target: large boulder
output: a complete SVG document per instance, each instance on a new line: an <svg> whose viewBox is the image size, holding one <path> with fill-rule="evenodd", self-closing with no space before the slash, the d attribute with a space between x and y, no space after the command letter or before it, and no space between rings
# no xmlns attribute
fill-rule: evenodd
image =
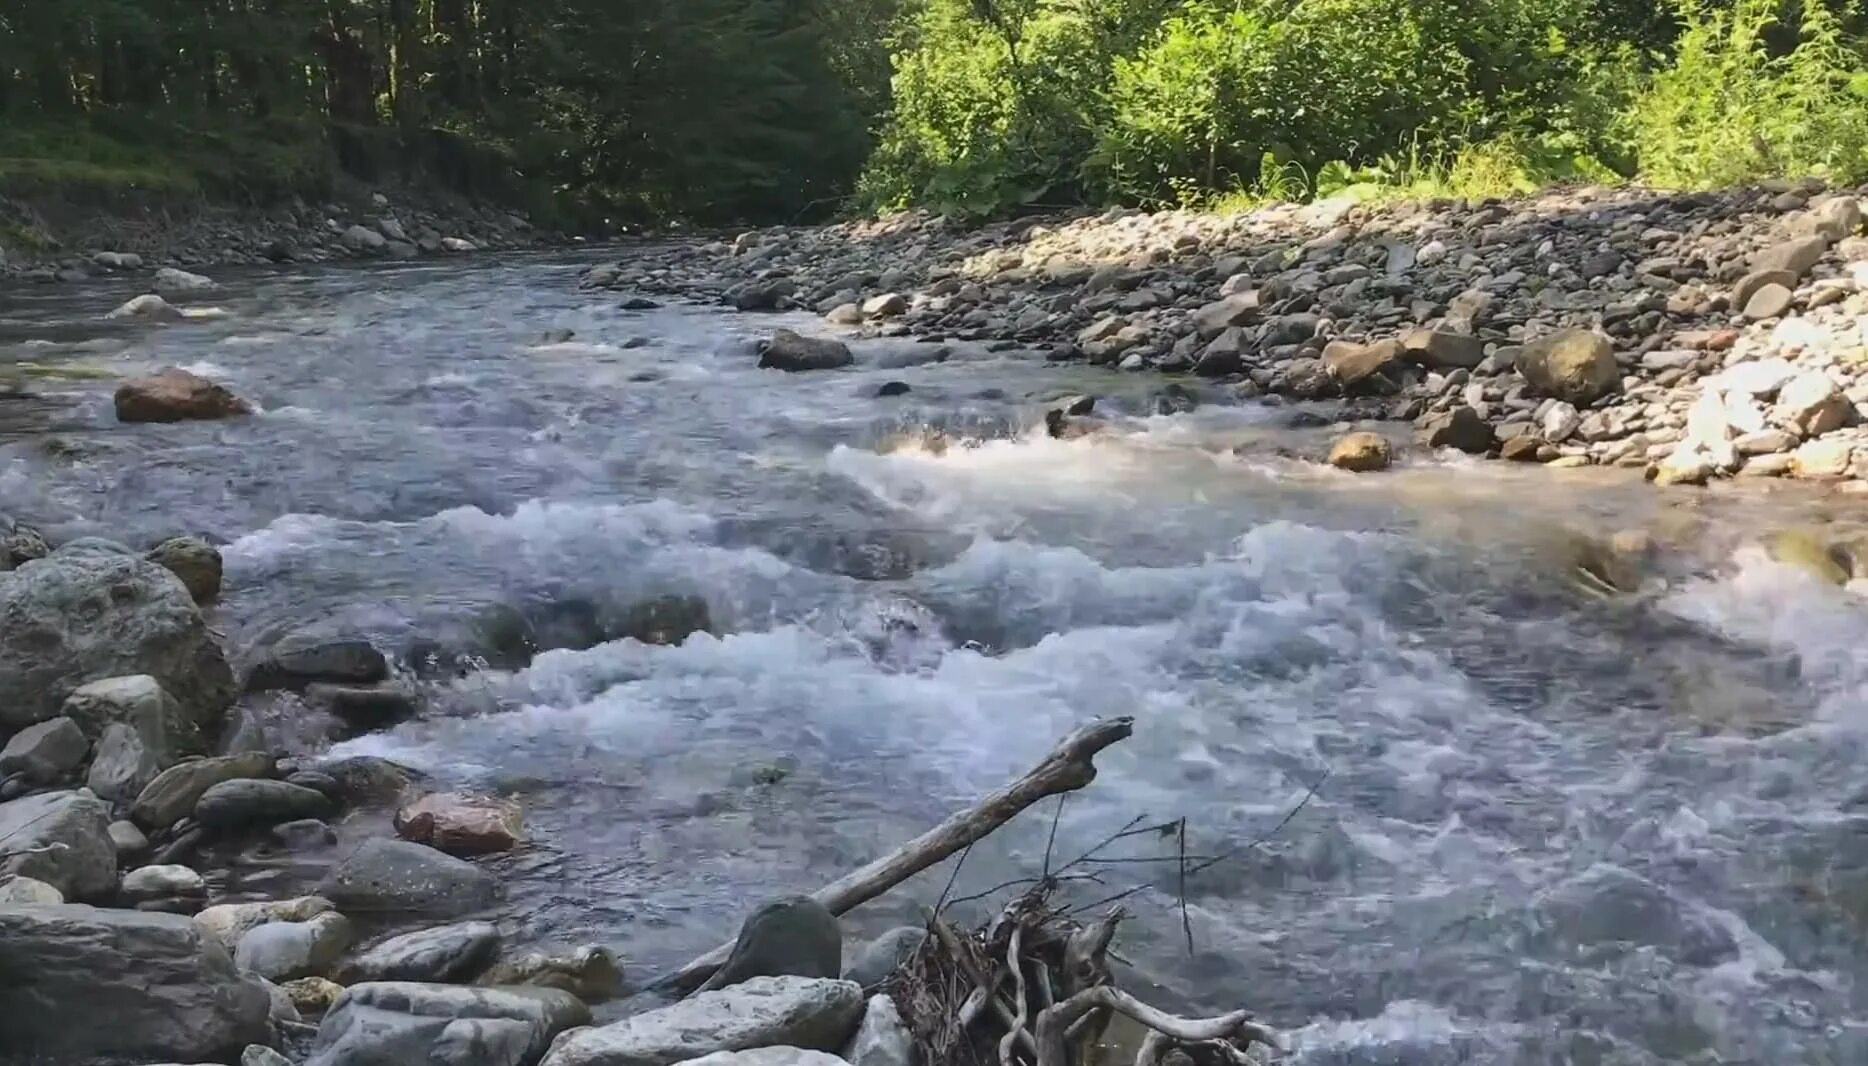
<svg viewBox="0 0 1868 1066"><path fill-rule="evenodd" d="M864 1000L859 986L849 981L792 977L760 977L729 988L699 994L670 1006L646 1012L607 1026L570 1031L556 1039L544 1060L544 1066L668 1066L718 1052L780 1046L829 1051L840 1049L851 1039L862 1016Z"/></svg>
<svg viewBox="0 0 1868 1066"><path fill-rule="evenodd" d="M848 346L833 339L807 337L790 330L780 329L766 342L761 353L759 366L792 372L834 369L850 365L855 360Z"/></svg>
<svg viewBox="0 0 1868 1066"><path fill-rule="evenodd" d="M166 569L134 556L66 549L18 568L0 586L0 692L0 732L10 732L56 715L68 696L90 681L147 674L177 700L184 716L205 736L214 736L235 693L232 673L185 587Z"/></svg>
<svg viewBox="0 0 1868 1066"><path fill-rule="evenodd" d="M394 829L405 839L456 855L486 854L511 850L522 840L521 811L516 802L495 797L457 793L433 793L399 808L394 818Z"/></svg>
<svg viewBox="0 0 1868 1066"><path fill-rule="evenodd" d="M90 749L90 743L80 728L69 718L60 716L25 728L9 739L0 753L0 779L21 773L29 784L48 785L61 781L80 767Z"/></svg>
<svg viewBox="0 0 1868 1066"><path fill-rule="evenodd" d="M300 690L317 683L372 684L387 680L390 667L385 656L367 641L359 639L332 639L306 635L293 635L276 643L254 668L246 683L251 691Z"/></svg>
<svg viewBox="0 0 1868 1066"><path fill-rule="evenodd" d="M1429 417L1421 424L1421 438L1431 448L1451 448L1474 454L1483 454L1489 451L1495 441L1494 429L1472 408L1465 405Z"/></svg>
<svg viewBox="0 0 1868 1066"><path fill-rule="evenodd" d="M268 776L274 767L271 757L263 753L242 753L234 755L185 761L163 771L137 796L131 808L131 819L147 830L163 830L192 813L201 796L221 782Z"/></svg>
<svg viewBox="0 0 1868 1066"><path fill-rule="evenodd" d="M744 922L729 957L710 978L702 989L720 989L756 977L797 976L811 978L834 978L841 973L841 927L836 917L822 904L808 896L799 895L770 901L753 912Z"/></svg>
<svg viewBox="0 0 1868 1066"><path fill-rule="evenodd" d="M307 818L321 818L330 813L332 804L324 793L309 787L278 780L243 779L220 782L207 789L198 800L193 813L197 822L206 829L223 832L260 828Z"/></svg>
<svg viewBox="0 0 1868 1066"><path fill-rule="evenodd" d="M371 838L347 855L325 880L319 893L343 910L352 912L424 914L437 917L461 916L489 906L499 895L499 883L488 873L468 863L425 846L402 841Z"/></svg>
<svg viewBox="0 0 1868 1066"><path fill-rule="evenodd" d="M1589 330L1571 329L1530 341L1523 345L1516 363L1519 372L1531 386L1543 394L1581 406L1613 391L1620 382L1620 371L1614 357L1612 342L1605 335Z"/></svg>
<svg viewBox="0 0 1868 1066"><path fill-rule="evenodd" d="M301 922L283 921L269 922L250 929L239 938L234 955L239 968L272 981L284 981L313 976L326 976L332 971L351 942L352 932L348 919L336 912L326 912Z"/></svg>
<svg viewBox="0 0 1868 1066"><path fill-rule="evenodd" d="M826 1052L785 1046L774 1046L735 1051L716 1052L691 1061L692 1066L852 1066L846 1059Z"/></svg>
<svg viewBox="0 0 1868 1066"><path fill-rule="evenodd" d="M189 754L197 754L206 748L202 729L189 713L149 674L103 680L82 686L67 698L62 711L98 742L86 784L98 795L115 803L131 804L161 772Z"/></svg>
<svg viewBox="0 0 1868 1066"><path fill-rule="evenodd" d="M83 901L105 897L114 891L118 882L115 850L109 834L109 809L94 796L81 790L37 794L0 804L0 856L12 855L0 861L0 874L15 874L37 879L53 886L67 899Z"/></svg>
<svg viewBox="0 0 1868 1066"><path fill-rule="evenodd" d="M253 413L251 404L220 385L192 372L169 366L149 375L127 380L120 384L114 395L114 404L118 420L125 423L169 423L190 420L215 420Z"/></svg>
<svg viewBox="0 0 1868 1066"><path fill-rule="evenodd" d="M443 926L400 935L381 942L358 955L346 964L344 978L354 983L378 981L416 981L445 983L469 979L486 967L498 952L501 938L497 926L489 922L477 921Z"/></svg>
<svg viewBox="0 0 1868 1066"><path fill-rule="evenodd" d="M1357 384L1386 370L1401 358L1400 344L1395 340L1389 339L1366 344L1343 340L1330 341L1324 348L1321 357L1325 366L1336 380L1345 387Z"/></svg>
<svg viewBox="0 0 1868 1066"><path fill-rule="evenodd" d="M227 952L184 916L62 905L0 908L0 1060L25 1063L80 1063L232 1061L247 1044L270 1042L270 996L259 981L239 974Z"/></svg>
<svg viewBox="0 0 1868 1066"><path fill-rule="evenodd" d="M589 1022L589 1009L568 993L551 989L483 989L405 982L355 984L340 996L322 1021L307 1066L532 1066L558 1033Z"/></svg>

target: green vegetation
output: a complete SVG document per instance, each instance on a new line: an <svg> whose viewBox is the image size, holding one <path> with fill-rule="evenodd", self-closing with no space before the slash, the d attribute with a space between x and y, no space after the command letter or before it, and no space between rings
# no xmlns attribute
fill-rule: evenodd
<svg viewBox="0 0 1868 1066"><path fill-rule="evenodd" d="M1239 205L1266 198L1503 195L1562 180L1639 180L1688 187L1813 174L1848 183L1868 178L1868 6L1853 0L733 0L14 0L0 7L0 188L263 200L326 195L344 180L425 182L480 196L616 219L779 220L918 205L975 216L1072 203Z"/></svg>

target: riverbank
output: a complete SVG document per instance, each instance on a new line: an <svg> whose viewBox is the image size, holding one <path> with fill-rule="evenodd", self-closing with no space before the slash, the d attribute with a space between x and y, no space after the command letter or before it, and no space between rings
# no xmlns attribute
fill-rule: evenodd
<svg viewBox="0 0 1868 1066"><path fill-rule="evenodd" d="M937 217L913 216L827 227L762 229L725 241L648 251L587 274L585 285L727 303L743 311L806 310L822 315L827 329L852 334L971 340L1077 361L1209 379L1245 396L1341 400L1342 420L1411 423L1420 445L1558 466L1636 467L1658 482L1696 484L1723 477L1792 477L1860 483L1868 474L1868 441L1859 430L1868 406L1868 239L1862 237L1861 193L1806 183L1673 195L1635 189L1563 189L1512 202L1278 205L1240 214L1120 211L964 228Z"/></svg>

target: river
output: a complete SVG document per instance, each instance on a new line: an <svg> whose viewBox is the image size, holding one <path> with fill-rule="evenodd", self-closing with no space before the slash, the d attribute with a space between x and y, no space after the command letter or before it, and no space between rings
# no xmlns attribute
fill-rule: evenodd
<svg viewBox="0 0 1868 1066"><path fill-rule="evenodd" d="M223 545L228 589L210 617L242 663L286 631L362 633L426 678L424 718L338 745L523 799L531 846L495 863L510 893L500 915L517 944L608 944L640 979L712 946L762 897L813 888L903 840L1024 767L1091 716L1136 715L1136 737L1103 755L1101 779L1063 807L1055 853L1069 856L1138 815L1189 819L1188 849L1204 855L1264 840L1193 878L1186 900L1191 956L1169 865L1109 864L1070 893L1083 902L1153 877L1120 941L1135 990L1179 1010L1249 1007L1288 1032L1301 1065L1868 1063L1868 608L1753 547L1763 531L1796 521L1846 521L1858 504L1794 493L1661 494L1629 478L1417 456L1391 474L1347 476L1287 455L1318 454L1329 438L1292 408L1229 402L1214 388L1192 412L1155 414L1164 379L1069 368L961 346L944 362L900 367L927 346L860 347L856 369L798 376L756 369L750 340L787 319L675 306L631 312L574 284L596 254L222 274L224 320L106 331L98 316L136 291L123 281L0 292L0 360L122 373L174 363L223 381L264 408L245 421L118 426L105 380L33 374L29 398L0 396L0 508L60 538L97 533L140 545L185 530ZM604 620L664 593L704 598L715 630L668 648L622 640L547 652L518 671L469 669L485 619L504 609L599 640ZM972 853L954 891L981 890L1040 864L1054 808L1046 805ZM1640 591L1607 595L1574 566L1578 545L1641 529L1658 544ZM1093 393L1111 432L1070 442L1028 432L1051 396ZM913 918L947 884L946 864L846 922L854 938ZM253 727L287 746L315 743L276 706Z"/></svg>

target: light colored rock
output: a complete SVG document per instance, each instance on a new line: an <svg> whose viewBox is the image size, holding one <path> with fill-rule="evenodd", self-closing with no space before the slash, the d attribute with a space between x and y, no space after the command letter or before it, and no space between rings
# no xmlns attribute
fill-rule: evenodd
<svg viewBox="0 0 1868 1066"><path fill-rule="evenodd" d="M156 271L154 277L154 287L157 293L165 297L198 294L214 290L218 287L213 280L203 275L171 267L163 267Z"/></svg>
<svg viewBox="0 0 1868 1066"><path fill-rule="evenodd" d="M90 747L90 742L72 719L62 716L26 727L9 739L0 753L0 778L22 773L28 782L38 785L53 784L65 779L82 765Z"/></svg>
<svg viewBox="0 0 1868 1066"><path fill-rule="evenodd" d="M109 810L86 790L42 793L0 803L0 855L13 855L0 862L0 874L15 874L41 880L58 890L68 900L86 901L108 896L117 886L116 854L108 832Z"/></svg>
<svg viewBox="0 0 1868 1066"><path fill-rule="evenodd" d="M1765 429L1740 435L1733 443L1736 451L1742 456L1759 456L1787 452L1796 447L1798 442L1795 436L1783 430Z"/></svg>
<svg viewBox="0 0 1868 1066"><path fill-rule="evenodd" d="M844 1059L826 1052L785 1046L776 1046L713 1053L690 1061L693 1066L851 1066Z"/></svg>
<svg viewBox="0 0 1868 1066"><path fill-rule="evenodd" d="M499 883L484 870L425 846L402 841L374 838L364 842L341 861L325 879L320 894L344 910L359 913L418 913L441 917L461 916L490 905L499 896Z"/></svg>
<svg viewBox="0 0 1868 1066"><path fill-rule="evenodd" d="M379 221L377 228L388 241L403 243L411 243L409 237L399 221L393 218L385 218Z"/></svg>
<svg viewBox="0 0 1868 1066"><path fill-rule="evenodd" d="M834 307L825 315L826 321L834 325L851 326L860 325L864 320L864 314L861 305L854 302L845 302Z"/></svg>
<svg viewBox="0 0 1868 1066"><path fill-rule="evenodd" d="M845 980L854 981L866 991L876 988L894 974L901 964L920 948L928 934L923 926L901 926L888 931L862 947L842 975Z"/></svg>
<svg viewBox="0 0 1868 1066"><path fill-rule="evenodd" d="M218 783L240 779L264 777L272 772L272 758L264 753L243 753L235 755L185 761L163 771L138 795L131 809L132 820L146 829L163 830L192 813L201 796Z"/></svg>
<svg viewBox="0 0 1868 1066"><path fill-rule="evenodd" d="M140 867L124 875L118 894L120 899L132 905L141 902L182 897L205 898L207 891L206 882L198 872L186 866L167 864Z"/></svg>
<svg viewBox="0 0 1868 1066"><path fill-rule="evenodd" d="M843 1052L843 1058L852 1066L914 1066L915 1042L892 998L886 995L875 995L870 998L856 1034Z"/></svg>
<svg viewBox="0 0 1868 1066"><path fill-rule="evenodd" d="M151 293L132 298L108 313L105 318L115 320L133 318L157 321L176 321L183 317L181 310L170 304L159 295Z"/></svg>
<svg viewBox="0 0 1868 1066"><path fill-rule="evenodd" d="M1468 334L1442 330L1417 329L1404 333L1399 341L1403 358L1431 369L1448 370L1477 367L1485 357L1483 342Z"/></svg>
<svg viewBox="0 0 1868 1066"><path fill-rule="evenodd" d="M241 968L272 981L286 981L309 976L325 976L333 969L351 942L351 925L343 915L328 911L303 922L270 922L251 929L241 936L234 955L236 964Z"/></svg>
<svg viewBox="0 0 1868 1066"><path fill-rule="evenodd" d="M56 905L66 903L64 895L55 887L37 879L23 876L0 875L0 907L32 905Z"/></svg>
<svg viewBox="0 0 1868 1066"><path fill-rule="evenodd" d="M295 1066L288 1057L265 1045L255 1044L243 1049L240 1060L240 1066Z"/></svg>
<svg viewBox="0 0 1868 1066"><path fill-rule="evenodd" d="M1796 366L1782 359L1773 358L1761 360L1741 362L1728 367L1705 381L1704 387L1727 393L1737 392L1758 398L1769 398L1798 373Z"/></svg>
<svg viewBox="0 0 1868 1066"><path fill-rule="evenodd" d="M466 922L413 932L389 938L364 951L345 964L344 977L353 983L375 981L416 981L446 983L470 979L490 962L499 950L500 936L498 928L490 922Z"/></svg>
<svg viewBox="0 0 1868 1066"><path fill-rule="evenodd" d="M86 786L100 797L115 804L128 804L165 768L161 759L134 727L120 722L113 722L106 726L96 746L96 753L86 779Z"/></svg>
<svg viewBox="0 0 1868 1066"><path fill-rule="evenodd" d="M0 907L0 944L4 944L5 979L0 981L0 1047L36 1063L167 1062L228 1061L249 1044L270 1041L270 1000L259 982L238 974L228 954L184 916L126 910L103 910L81 905Z"/></svg>
<svg viewBox="0 0 1868 1066"><path fill-rule="evenodd" d="M1566 401L1558 401L1548 407L1538 419L1541 433L1544 440L1552 444L1561 444L1572 436L1581 422L1581 416L1576 407Z"/></svg>
<svg viewBox="0 0 1868 1066"><path fill-rule="evenodd" d="M889 293L870 298L862 303L862 312L868 318L887 318L898 317L908 310L908 300L898 293Z"/></svg>
<svg viewBox="0 0 1868 1066"><path fill-rule="evenodd" d="M1792 454L1791 474L1800 479L1824 480L1840 478L1847 474L1853 453L1853 441L1833 437L1807 441Z"/></svg>
<svg viewBox="0 0 1868 1066"><path fill-rule="evenodd" d="M1841 427L1851 411L1851 405L1838 387L1825 373L1811 371L1797 375L1782 387L1771 413L1772 422L1805 437L1819 436Z"/></svg>
<svg viewBox="0 0 1868 1066"><path fill-rule="evenodd" d="M1751 265L1752 271L1787 271L1799 279L1808 273L1828 250L1829 241L1821 235L1812 235L1782 242L1763 251L1753 258Z"/></svg>
<svg viewBox="0 0 1868 1066"><path fill-rule="evenodd" d="M1812 207L1800 221L1802 227L1832 243L1840 241L1853 235L1861 229L1863 217L1860 203L1855 197L1843 195L1830 198Z"/></svg>
<svg viewBox="0 0 1868 1066"><path fill-rule="evenodd" d="M329 901L314 895L283 900L214 905L202 910L192 918L205 934L209 935L231 955L247 932L271 922L307 922L335 910Z"/></svg>
<svg viewBox="0 0 1868 1066"><path fill-rule="evenodd" d="M140 270L144 264L141 256L131 253L124 253L107 251L97 253L92 256L92 262L101 267L111 270Z"/></svg>
<svg viewBox="0 0 1868 1066"><path fill-rule="evenodd" d="M1780 284L1770 283L1761 286L1752 293L1743 308L1744 318L1754 322L1783 317L1791 309L1795 293L1788 287Z"/></svg>
<svg viewBox="0 0 1868 1066"><path fill-rule="evenodd" d="M1653 479L1656 485L1695 485L1704 484L1714 472L1714 465L1704 452L1690 446L1682 445L1669 454L1655 469Z"/></svg>
<svg viewBox="0 0 1868 1066"><path fill-rule="evenodd" d="M393 819L397 833L405 839L424 844L453 855L474 855L507 851L517 846L523 838L520 808L516 802L495 797L458 793L435 793L421 798L399 809Z"/></svg>
<svg viewBox="0 0 1868 1066"><path fill-rule="evenodd" d="M146 835L131 822L126 820L119 820L111 823L108 828L108 833L114 846L120 863L127 859L139 857L148 851L150 846Z"/></svg>
<svg viewBox="0 0 1868 1066"><path fill-rule="evenodd" d="M1199 335L1204 339L1212 339L1231 327L1248 325L1257 318L1260 308L1260 293L1256 290L1247 290L1234 293L1195 311L1192 316L1192 321Z"/></svg>
<svg viewBox="0 0 1868 1066"><path fill-rule="evenodd" d="M389 240L379 232L361 225L352 225L343 231L340 237L340 243L346 248L354 252L379 252L385 250Z"/></svg>
<svg viewBox="0 0 1868 1066"><path fill-rule="evenodd" d="M624 988L623 970L614 954L601 946L586 946L564 955L531 952L497 961L474 982L484 986L529 986L554 988L569 992L588 1004L601 1003L619 996Z"/></svg>
<svg viewBox="0 0 1868 1066"><path fill-rule="evenodd" d="M318 1016L327 1012L344 991L343 987L328 979L314 976L283 982L280 986L287 995L295 1008L303 1015Z"/></svg>
<svg viewBox="0 0 1868 1066"><path fill-rule="evenodd" d="M125 423L171 423L190 420L216 420L254 413L252 405L223 386L189 371L168 366L149 375L126 380L120 384L114 395L114 403L118 421Z"/></svg>
<svg viewBox="0 0 1868 1066"><path fill-rule="evenodd" d="M403 982L381 982L356 985L343 992L323 1020L305 1066L532 1066L558 1033L590 1021L588 1008L567 993L550 989L481 989Z"/></svg>
<svg viewBox="0 0 1868 1066"><path fill-rule="evenodd" d="M1329 464L1340 469L1356 472L1372 472L1386 469L1392 461L1392 453L1388 442L1378 434L1358 431L1348 434L1338 439L1331 448L1328 457Z"/></svg>
<svg viewBox="0 0 1868 1066"><path fill-rule="evenodd" d="M860 986L848 981L789 977L761 977L721 990L701 993L671 1006L639 1014L612 1025L569 1032L555 1040L542 1066L665 1066L719 1052L781 1045L818 1050L842 1048L854 1033L864 1009Z"/></svg>
<svg viewBox="0 0 1868 1066"><path fill-rule="evenodd" d="M1391 339L1367 344L1360 344L1348 341L1332 341L1324 347L1321 358L1332 375L1346 387L1356 384L1394 365L1400 357L1400 344Z"/></svg>
<svg viewBox="0 0 1868 1066"><path fill-rule="evenodd" d="M1620 370L1614 359L1612 342L1605 336L1596 332L1572 329L1526 342L1522 347L1516 363L1517 370L1531 386L1543 394L1579 405L1585 405L1614 390L1620 382Z"/></svg>
<svg viewBox="0 0 1868 1066"><path fill-rule="evenodd" d="M468 240L457 237L445 237L441 239L440 245L444 250L455 253L470 253L478 250L477 246Z"/></svg>

